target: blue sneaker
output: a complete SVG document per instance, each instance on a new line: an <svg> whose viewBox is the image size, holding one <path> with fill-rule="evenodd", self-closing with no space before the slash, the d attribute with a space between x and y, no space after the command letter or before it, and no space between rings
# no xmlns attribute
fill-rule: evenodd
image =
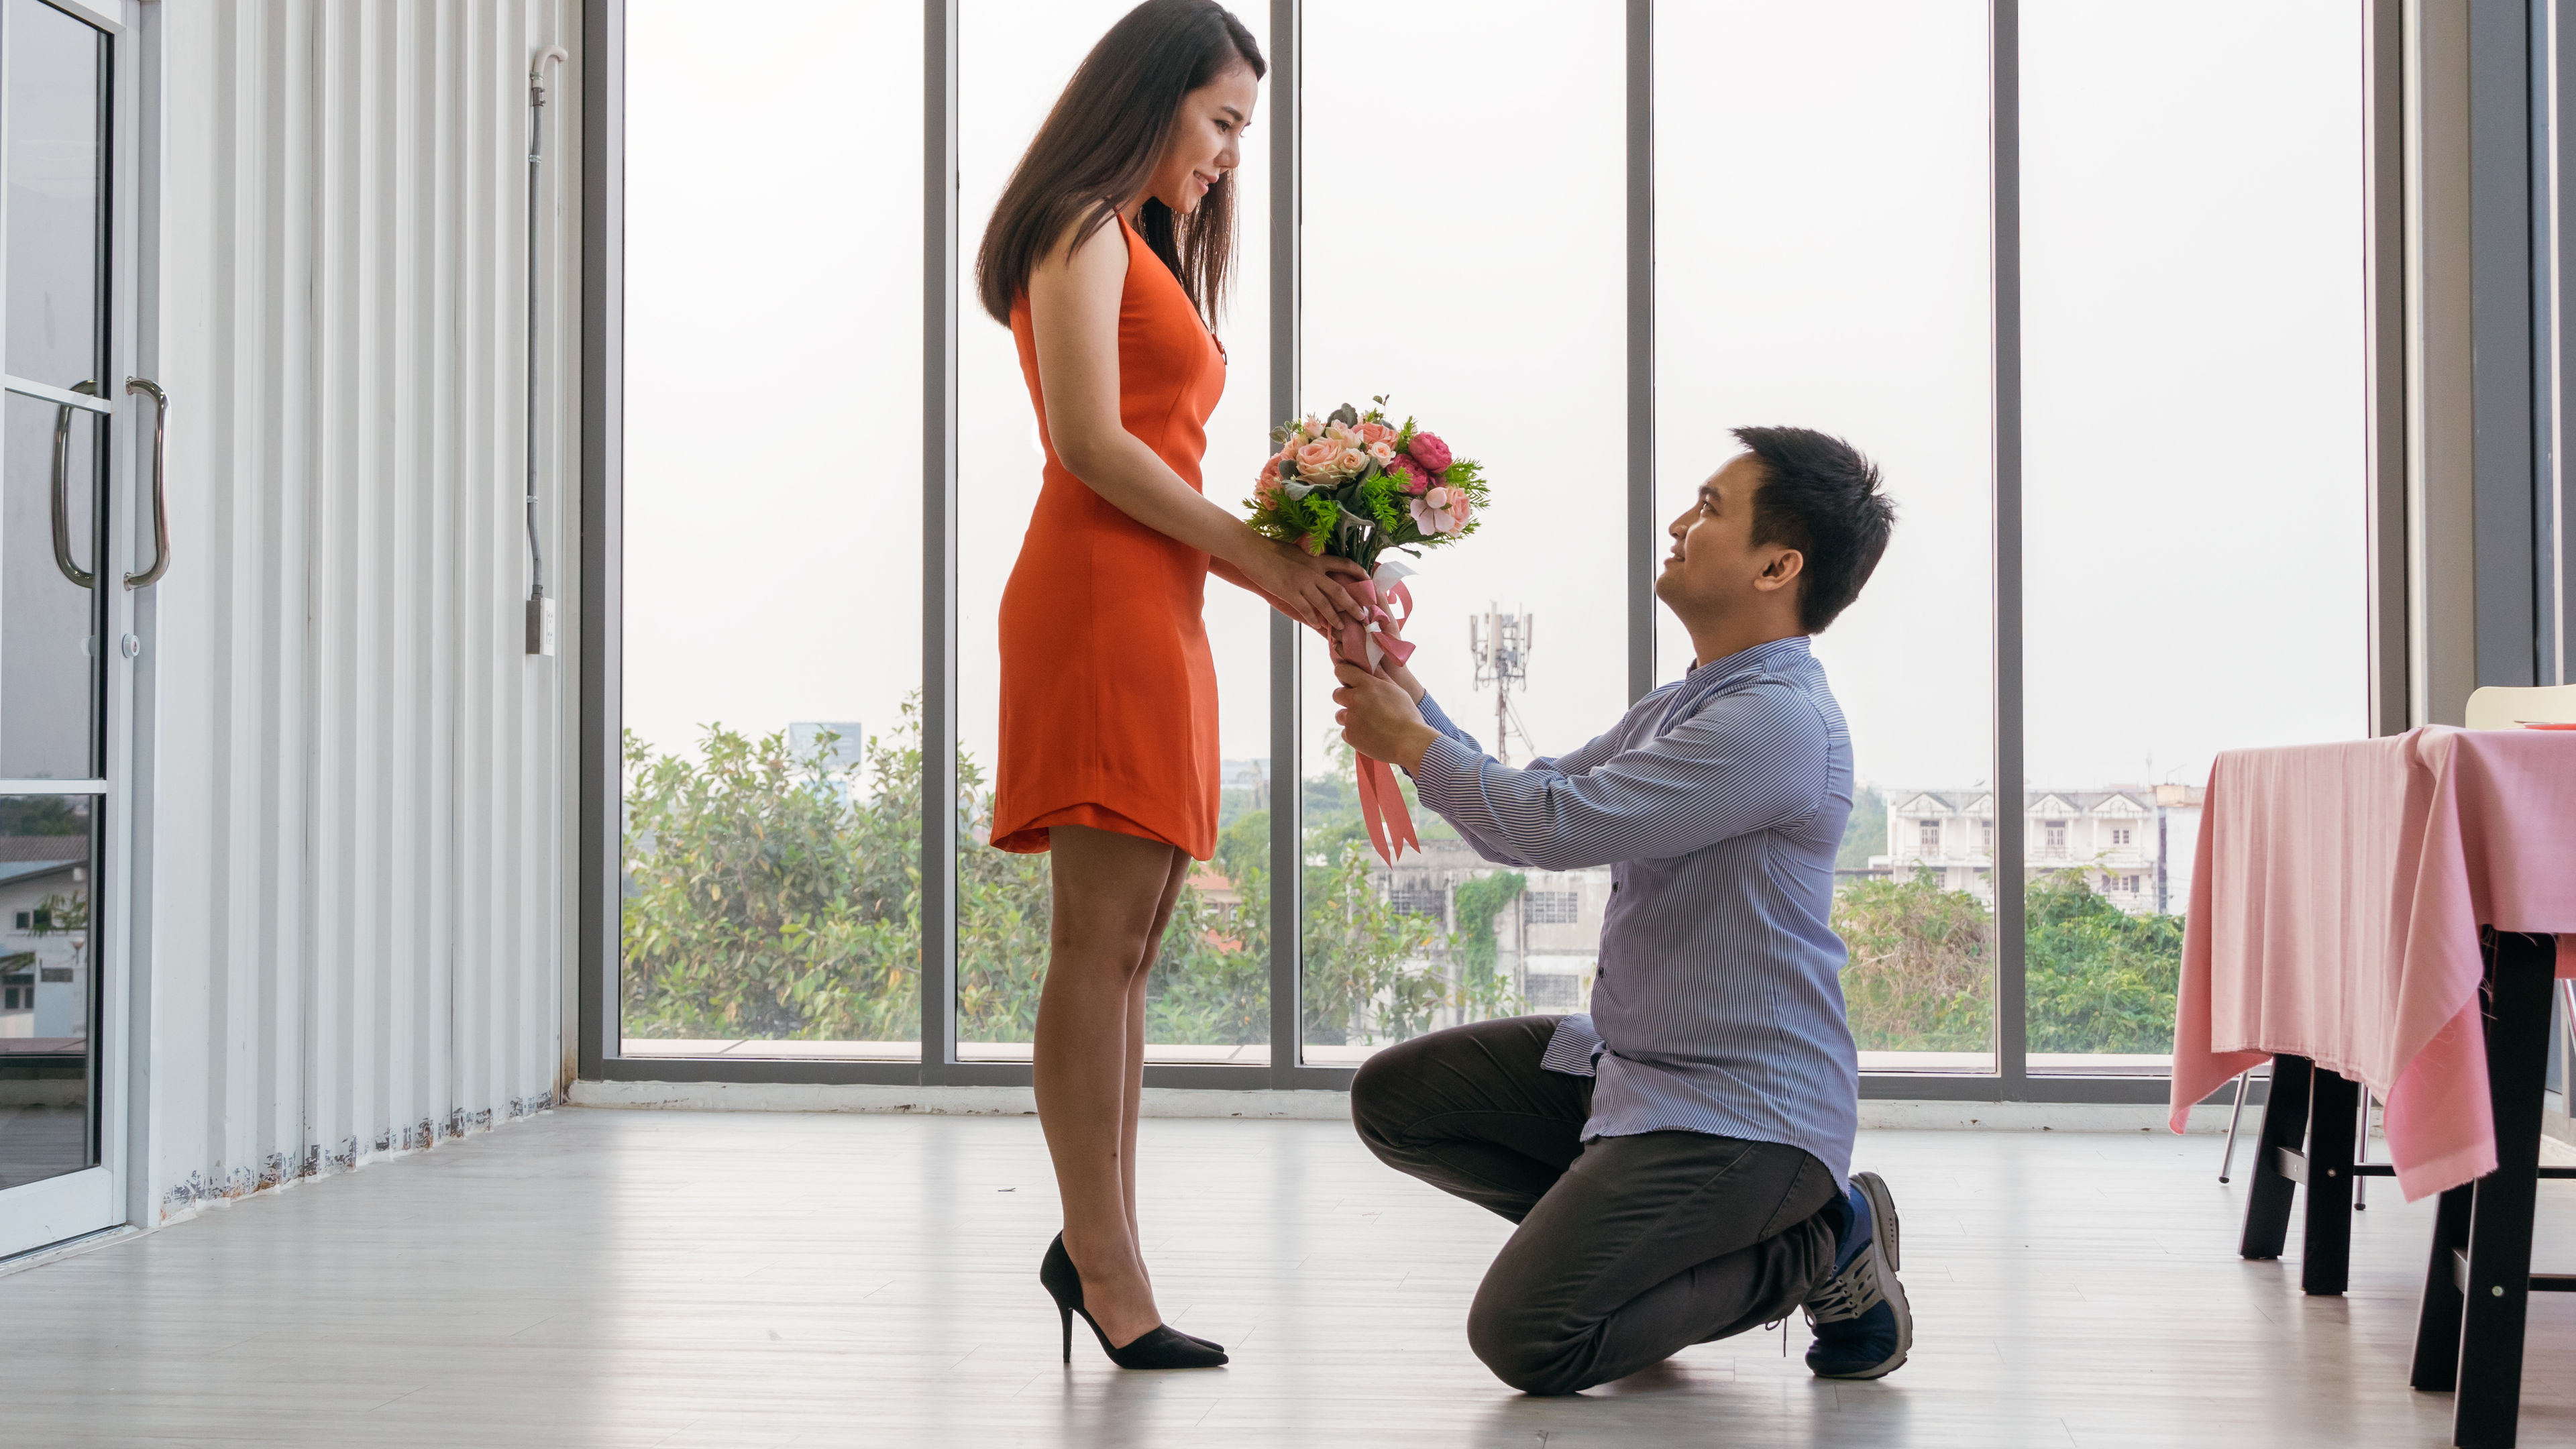
<svg viewBox="0 0 2576 1449"><path fill-rule="evenodd" d="M1899 1222L1888 1187L1876 1173L1855 1173L1847 1195L1852 1217L1837 1250L1834 1270L1804 1307L1814 1338L1806 1354L1807 1365L1817 1376L1841 1379L1872 1379L1886 1375L1905 1363L1912 1339L1911 1312L1896 1271L1899 1265Z"/></svg>

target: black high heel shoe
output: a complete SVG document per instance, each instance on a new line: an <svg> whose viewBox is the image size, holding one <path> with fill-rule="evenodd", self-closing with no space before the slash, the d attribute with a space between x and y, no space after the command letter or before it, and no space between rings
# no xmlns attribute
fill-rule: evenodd
<svg viewBox="0 0 2576 1449"><path fill-rule="evenodd" d="M1064 1281L1077 1285L1083 1276L1074 1271L1074 1260L1064 1252L1064 1235L1056 1231L1056 1240L1046 1246L1046 1260L1038 1264L1038 1281L1046 1281L1046 1274L1064 1274ZM1170 1328L1191 1343L1204 1343L1223 1355L1227 1347L1212 1338L1200 1338L1197 1333L1188 1333L1167 1323L1163 1328ZM1073 1343L1065 1343L1064 1354L1068 1360L1075 1356ZM1066 1338L1072 1338L1072 1323L1066 1323Z"/></svg>
<svg viewBox="0 0 2576 1449"><path fill-rule="evenodd" d="M1051 1242L1041 1269L1042 1282L1046 1281L1050 1272L1062 1275L1062 1281L1078 1284L1078 1273L1072 1267L1060 1232ZM1169 1330L1179 1337L1223 1353L1223 1346L1215 1341L1177 1329ZM1069 1342L1066 1355L1069 1361Z"/></svg>
<svg viewBox="0 0 2576 1449"><path fill-rule="evenodd" d="M1120 1368L1140 1370L1202 1368L1223 1365L1230 1361L1221 1346L1184 1334L1160 1324L1124 1346L1114 1346L1084 1307L1082 1283L1059 1234L1043 1257L1039 1279L1057 1305L1062 1320L1064 1361L1071 1361L1071 1323L1077 1313L1092 1330L1105 1354Z"/></svg>

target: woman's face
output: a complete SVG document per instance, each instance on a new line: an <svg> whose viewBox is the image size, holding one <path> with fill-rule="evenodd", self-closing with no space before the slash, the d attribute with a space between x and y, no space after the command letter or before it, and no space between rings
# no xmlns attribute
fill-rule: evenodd
<svg viewBox="0 0 2576 1449"><path fill-rule="evenodd" d="M1208 191L1240 164L1240 139L1252 119L1259 84L1248 66L1238 63L1204 86L1188 93L1183 99L1173 131L1147 189L1176 214L1193 214Z"/></svg>

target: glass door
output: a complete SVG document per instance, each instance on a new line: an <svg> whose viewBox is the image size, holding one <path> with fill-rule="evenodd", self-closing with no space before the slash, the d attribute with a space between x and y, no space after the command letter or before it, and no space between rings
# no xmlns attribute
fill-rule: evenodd
<svg viewBox="0 0 2576 1449"><path fill-rule="evenodd" d="M110 221L117 33L105 16L29 0L0 0L0 692L0 1256L114 1225L125 1217L108 1082L121 974L103 954L102 865L123 854L108 826L126 815L121 781L128 752L111 747L135 653L133 591L159 577L167 549L145 541L139 571L117 566L136 552L119 520L122 448L110 425L132 405L157 424L158 389L117 369L125 349L111 345L116 267Z"/></svg>

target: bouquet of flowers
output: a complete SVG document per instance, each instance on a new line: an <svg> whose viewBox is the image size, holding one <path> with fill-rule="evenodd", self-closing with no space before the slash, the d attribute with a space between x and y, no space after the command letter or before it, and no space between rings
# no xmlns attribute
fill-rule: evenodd
<svg viewBox="0 0 2576 1449"><path fill-rule="evenodd" d="M1400 636L1413 602L1402 581L1412 570L1384 556L1390 549L1411 553L1446 545L1476 531L1489 489L1478 462L1456 457L1445 442L1407 417L1400 426L1388 423L1381 395L1365 414L1346 403L1327 417L1290 420L1272 431L1277 451L1256 477L1253 497L1246 501L1252 526L1266 537L1298 543L1311 554L1349 559L1368 571L1368 577L1344 582L1364 613L1361 622L1344 627L1334 642L1336 656L1375 670L1383 656L1406 662L1415 648ZM1401 792L1387 764L1362 756L1356 761L1361 812L1377 854L1390 863L1408 845L1420 851Z"/></svg>
<svg viewBox="0 0 2576 1449"><path fill-rule="evenodd" d="M1475 531L1489 492L1479 463L1456 457L1440 437L1419 428L1410 416L1398 427L1387 422L1382 395L1364 415L1347 403L1323 420L1312 415L1281 424L1271 434L1278 451L1257 475L1249 522L1265 536L1299 543L1313 554L1348 558L1374 572L1387 548L1414 550L1445 545Z"/></svg>

